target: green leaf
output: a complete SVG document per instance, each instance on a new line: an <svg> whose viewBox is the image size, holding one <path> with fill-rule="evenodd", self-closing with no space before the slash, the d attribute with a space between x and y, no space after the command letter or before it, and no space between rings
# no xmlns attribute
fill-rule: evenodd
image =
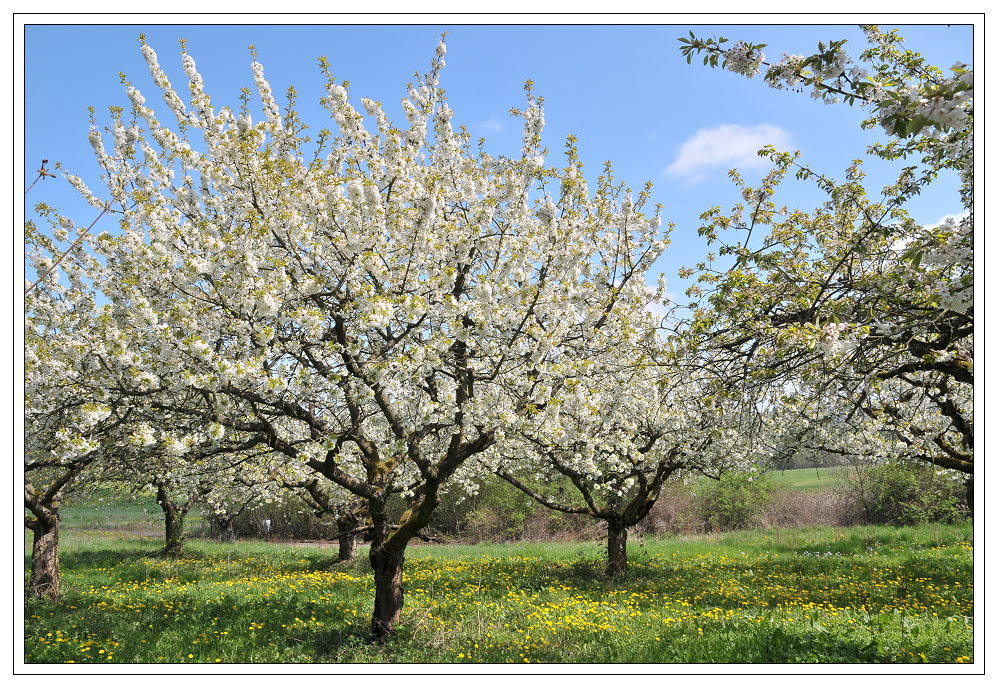
<svg viewBox="0 0 998 688"><path fill-rule="evenodd" d="M908 135L915 135L930 121L922 115L917 115L911 120L909 122L907 130Z"/></svg>

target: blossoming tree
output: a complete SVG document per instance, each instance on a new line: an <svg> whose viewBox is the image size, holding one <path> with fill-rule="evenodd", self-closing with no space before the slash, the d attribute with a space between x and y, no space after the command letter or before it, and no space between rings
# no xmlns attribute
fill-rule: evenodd
<svg viewBox="0 0 998 688"><path fill-rule="evenodd" d="M60 243L66 241L73 223L44 207L42 212L53 224L49 232L30 222L25 230L26 254L30 266L39 274L48 273L48 277L25 294L24 391L24 487L25 525L33 536L28 595L58 599L60 592L59 549L59 510L64 497L85 478L92 480L104 470L104 450L123 440L131 408L109 388L101 356L107 322L103 317L88 277L97 263L81 241L70 250L63 250ZM57 261L61 261L59 271L54 270Z"/></svg>
<svg viewBox="0 0 998 688"><path fill-rule="evenodd" d="M888 160L915 160L901 169L896 180L874 195L867 192L861 163L853 163L839 182L814 171L792 154L768 150L776 168L753 189L733 173L745 201L726 214L716 207L703 214L702 234L733 262L731 269L715 270L705 263L688 272L700 282L692 292L708 294L696 326L705 344L746 362L756 379L794 383L814 399L798 399L802 409L832 398L849 399L855 411L879 428L873 435L886 439L881 455L905 455L970 475L968 498L972 501L973 449L973 238L973 69L956 63L948 76L902 46L899 34L864 26L870 45L854 63L837 40L808 55L786 55L773 65L766 62L761 45L739 42L726 50L721 39L684 38L681 50L688 58L703 54L705 63L754 77L765 68L764 78L773 88L810 89L813 96L830 103L843 99L870 108L864 127L881 127L893 138L869 148L869 154ZM907 202L947 172L960 176L962 211L936 225L920 226L906 209ZM791 170L800 179L811 180L827 194L827 202L809 213L776 204L778 185Z"/></svg>
<svg viewBox="0 0 998 688"><path fill-rule="evenodd" d="M254 500L280 498L280 488L268 475L266 468L272 450L261 442L260 436L225 431L223 426L215 422L197 423L194 415L169 413L156 408L164 405L165 390L157 389L142 393L131 390L132 414L127 443L107 450L105 479L132 486L134 490L154 493L156 501L163 513L164 535L164 554L177 557L183 553L186 518L195 506L200 506L214 524L220 526L222 536L235 516ZM127 380L115 380L128 396Z"/></svg>
<svg viewBox="0 0 998 688"><path fill-rule="evenodd" d="M95 245L103 260L92 278L113 305L117 339L136 355L126 372L157 390L152 407L247 435L362 501L374 533L369 554L376 584L371 633L380 640L393 633L403 609L402 570L407 543L427 525L444 489L452 488L471 458L501 441L535 410L556 400L569 379L585 377L586 361L560 355L569 343L605 350L628 323L629 303L647 296L643 275L664 247L657 218L644 215L645 193L634 198L606 172L591 193L571 141L565 167L551 167L541 146L542 101L527 91L522 152L513 160L474 150L466 133L456 129L438 81L446 48L441 41L428 73L415 81L402 101L406 122L392 125L377 101L361 100L367 118L351 105L346 88L329 76L323 102L335 126L307 139L290 91L288 107L279 108L259 62L251 66L264 117L254 121L248 95L239 109L215 108L189 54L182 53L189 97L185 101L166 77L151 46L141 48L176 126L166 126L130 84L131 113L111 111L110 140L95 127L90 138L105 172L106 193L120 215L121 233L99 235ZM80 182L84 197L103 203ZM405 507L391 514L394 494Z"/></svg>
<svg viewBox="0 0 998 688"><path fill-rule="evenodd" d="M607 524L607 574L620 577L627 572L627 541L629 529L641 522L655 505L667 480L678 472L716 476L728 469L750 469L755 458L751 450L759 421L756 403L739 394L737 379L732 389L726 379L701 375L704 366L691 351L681 355L681 337L668 343L648 311L633 316L635 326L611 348L592 356L587 376L573 381L566 392L521 426L515 441L507 442L483 458L496 474L548 508L565 513L585 515Z"/></svg>
<svg viewBox="0 0 998 688"><path fill-rule="evenodd" d="M271 480L282 489L295 495L308 506L316 517L334 516L336 524L336 533L329 534L338 541L338 561L349 561L355 556L358 537L369 536L373 529L373 525L367 517L366 505L364 500L358 498L334 483L316 476L310 471L305 475L294 466L287 466L291 471L281 470L271 472Z"/></svg>

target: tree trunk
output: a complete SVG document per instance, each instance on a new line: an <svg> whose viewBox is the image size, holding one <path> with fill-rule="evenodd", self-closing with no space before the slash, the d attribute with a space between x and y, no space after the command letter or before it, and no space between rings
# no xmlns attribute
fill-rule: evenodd
<svg viewBox="0 0 998 688"><path fill-rule="evenodd" d="M164 509L165 515L165 542L164 553L170 556L180 556L183 552L184 536L183 532L186 513L176 508Z"/></svg>
<svg viewBox="0 0 998 688"><path fill-rule="evenodd" d="M168 492L164 486L160 485L157 489L157 500L163 510L165 519L165 544L163 553L168 556L180 556L183 552L185 518L188 510L178 505L171 500Z"/></svg>
<svg viewBox="0 0 998 688"><path fill-rule="evenodd" d="M618 577L625 575L627 571L627 527L618 524L608 523L608 538L607 542L608 556L608 560L606 572L609 576Z"/></svg>
<svg viewBox="0 0 998 688"><path fill-rule="evenodd" d="M337 518L337 538L339 546L339 561L349 561L355 556L357 535L356 530L360 523L360 519L351 513L342 515Z"/></svg>
<svg viewBox="0 0 998 688"><path fill-rule="evenodd" d="M222 542L233 542L235 539L235 535L233 525L233 518L216 518L213 524L216 537Z"/></svg>
<svg viewBox="0 0 998 688"><path fill-rule="evenodd" d="M356 552L356 534L352 533L341 533L338 535L339 555L338 560L342 562L353 560Z"/></svg>
<svg viewBox="0 0 998 688"><path fill-rule="evenodd" d="M971 518L974 516L974 476L972 472L967 479L966 484L966 499Z"/></svg>
<svg viewBox="0 0 998 688"><path fill-rule="evenodd" d="M371 628L373 639L378 642L383 642L395 632L395 628L400 619L403 606L402 574L403 570L404 552L387 549L379 544L372 543L370 559L375 581L375 601Z"/></svg>
<svg viewBox="0 0 998 688"><path fill-rule="evenodd" d="M54 601L59 600L60 590L60 575L58 549L58 532L59 518L57 514L52 514L46 517L35 519L31 527L33 539L31 562L31 574L28 592L30 596L38 598L47 598Z"/></svg>

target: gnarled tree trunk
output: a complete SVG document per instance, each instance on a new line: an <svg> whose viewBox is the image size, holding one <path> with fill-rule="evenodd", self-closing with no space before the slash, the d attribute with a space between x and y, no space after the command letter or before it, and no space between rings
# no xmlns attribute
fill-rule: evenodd
<svg viewBox="0 0 998 688"><path fill-rule="evenodd" d="M349 561L353 559L356 553L356 534L352 533L345 533L341 531L338 536L338 560L342 562Z"/></svg>
<svg viewBox="0 0 998 688"><path fill-rule="evenodd" d="M45 509L46 513L39 516L38 511L32 510L36 515L29 526L33 534L33 540L31 562L31 572L28 590L28 594L33 597L50 599L54 601L59 599L61 578L60 579L58 540L59 516L55 509Z"/></svg>
<svg viewBox="0 0 998 688"><path fill-rule="evenodd" d="M375 580L375 599L371 630L374 641L383 642L394 633L401 616L404 598L402 583L404 552L392 550L372 543L370 558Z"/></svg>
<svg viewBox="0 0 998 688"><path fill-rule="evenodd" d="M40 492L27 482L24 487L24 506L31 512L31 516L25 516L25 525L33 533L30 580L28 586L28 596L58 600L60 595L61 579L59 564L59 508L66 490L79 471L73 467L52 483L48 491Z"/></svg>
<svg viewBox="0 0 998 688"><path fill-rule="evenodd" d="M402 580L405 547L407 540L390 541L391 527L384 512L384 504L371 501L369 508L373 529L369 558L375 581L375 600L371 623L372 639L376 642L385 642L395 631L401 616L404 598Z"/></svg>
<svg viewBox="0 0 998 688"><path fill-rule="evenodd" d="M171 556L179 556L183 551L185 518L186 514L180 510L174 508L172 509L164 509L165 515L165 540L164 553Z"/></svg>
<svg viewBox="0 0 998 688"><path fill-rule="evenodd" d="M216 517L212 521L212 525L216 537L223 542L232 542L236 539L233 525L234 517Z"/></svg>

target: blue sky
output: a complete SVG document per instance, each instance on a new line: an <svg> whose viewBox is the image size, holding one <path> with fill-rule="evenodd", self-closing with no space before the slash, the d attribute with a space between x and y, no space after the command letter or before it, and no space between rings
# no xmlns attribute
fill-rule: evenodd
<svg viewBox="0 0 998 688"><path fill-rule="evenodd" d="M705 250L697 237L698 215L714 204L726 208L739 199L726 171L736 166L751 180L765 170L753 151L767 143L802 152L804 160L815 169L835 177L872 142L886 137L882 132L860 130L861 108L825 105L802 94L772 90L762 81L686 63L678 51L680 35L719 36L768 44L764 51L774 61L784 52L809 54L820 40L846 38L849 54L858 54L866 44L858 27L846 25L562 25L558 26L502 25L28 25L24 27L24 183L32 181L40 160L58 161L98 191L100 183L87 137L89 105L95 107L98 124L108 124L108 105L129 106L117 73L124 72L157 111L165 112L139 50L138 35L144 33L174 84L184 84L177 39L185 38L216 106L238 104L239 88L253 85L248 46L254 44L276 96L294 84L303 118L315 131L331 124L317 101L323 94L317 58L328 57L334 77L350 81L351 100L358 106L362 95L384 103L390 117L402 118L398 104L413 73L426 70L440 33L447 32L447 65L441 78L457 123L466 125L475 137L485 137L491 154L515 154L520 144L519 121L508 114L510 108L524 106L523 84L528 78L545 101L545 142L557 163L567 134L575 134L587 173L595 178L605 160L613 161L616 175L637 191L647 179L654 183L653 201L663 204L663 220L677 224L671 247L657 265L677 292L682 289L675 270L698 260ZM973 62L973 27L966 25L901 26L907 46L945 69L957 61ZM27 218L33 205L44 201L86 226L96 213L77 198L62 178L40 182L26 198ZM910 206L917 219L927 224L960 210L955 179L946 179ZM782 200L791 206L812 207L822 199L810 186L788 184ZM871 186L889 181L890 165L869 163ZM113 229L112 218L94 229Z"/></svg>

